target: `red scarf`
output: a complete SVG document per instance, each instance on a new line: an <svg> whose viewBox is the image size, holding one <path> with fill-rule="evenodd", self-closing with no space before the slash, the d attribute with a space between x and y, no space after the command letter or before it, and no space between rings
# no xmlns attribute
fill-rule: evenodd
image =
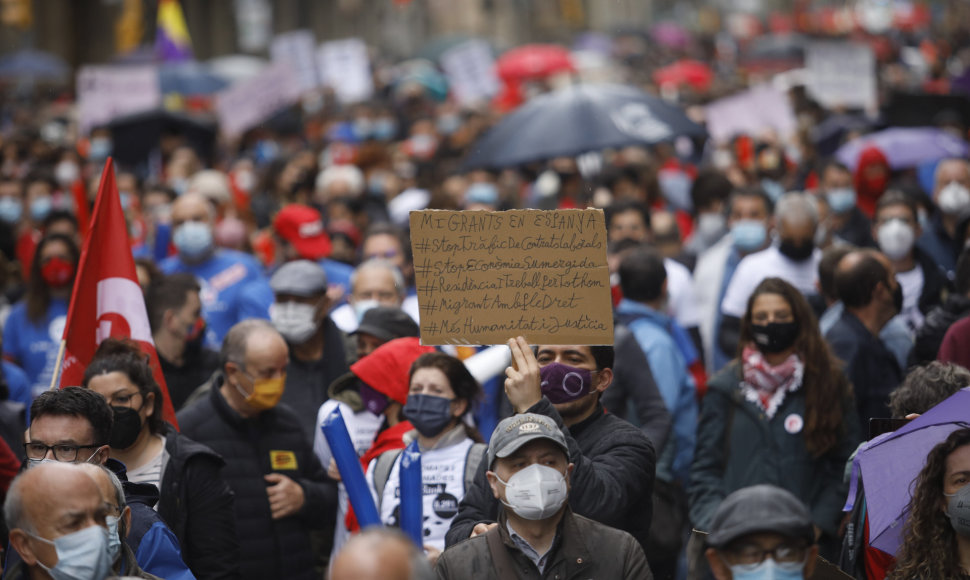
<svg viewBox="0 0 970 580"><path fill-rule="evenodd" d="M804 367L798 355L794 353L779 365L773 366L768 363L761 352L749 344L743 350L742 354L743 376L742 386L746 392L747 398L756 403L764 409L769 418L773 416L787 392L796 390L801 385Z"/></svg>

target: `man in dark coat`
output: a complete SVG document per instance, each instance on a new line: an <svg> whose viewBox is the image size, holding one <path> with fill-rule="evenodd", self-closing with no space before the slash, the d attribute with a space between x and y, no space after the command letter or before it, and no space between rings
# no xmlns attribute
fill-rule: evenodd
<svg viewBox="0 0 970 580"><path fill-rule="evenodd" d="M295 413L285 405L278 405L283 390L288 354L286 342L268 321L252 319L238 323L227 334L221 352L221 371L206 396L177 415L183 433L218 452L226 461L223 475L235 493L236 524L241 550L240 566L245 579L279 578L317 579L309 530L332 520L336 502L336 487L316 458Z"/></svg>
<svg viewBox="0 0 970 580"><path fill-rule="evenodd" d="M516 413L532 413L549 417L563 430L571 461L575 466L571 475L572 487L568 503L575 513L630 533L643 547L646 543L652 516L652 494L656 460L654 447L642 431L616 416L604 413L599 397L612 381L613 348L608 346L540 346L534 355L524 338L520 337L509 342L513 355L513 362L519 370L508 368L505 390ZM450 546L495 527L501 505L490 489L484 462L473 484L460 503L459 510L446 537L446 545ZM561 393L553 393L540 386L540 368L556 364L573 368L580 374L589 373L589 384L584 384L580 398L553 405L545 393L560 400Z"/></svg>

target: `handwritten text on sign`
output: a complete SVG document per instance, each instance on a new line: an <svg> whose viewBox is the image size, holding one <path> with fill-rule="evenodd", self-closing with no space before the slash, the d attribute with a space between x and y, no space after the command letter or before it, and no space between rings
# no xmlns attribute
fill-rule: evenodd
<svg viewBox="0 0 970 580"><path fill-rule="evenodd" d="M456 344L502 344L512 337L521 335L534 344L613 344L613 334L609 276L606 260L606 236L604 216L602 210L515 210L500 212L424 210L411 212L410 219L413 254L420 312L422 344L431 345Z"/></svg>

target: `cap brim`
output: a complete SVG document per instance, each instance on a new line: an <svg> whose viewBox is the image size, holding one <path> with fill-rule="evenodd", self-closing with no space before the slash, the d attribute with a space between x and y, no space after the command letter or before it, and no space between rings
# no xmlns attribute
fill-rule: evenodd
<svg viewBox="0 0 970 580"><path fill-rule="evenodd" d="M348 334L352 336L361 333L370 335L382 340L387 341L391 340L395 337L389 332L377 326L364 324Z"/></svg>
<svg viewBox="0 0 970 580"><path fill-rule="evenodd" d="M309 260L317 260L325 258L329 256L332 250L331 242L325 235L320 237L307 239L298 238L290 242L302 257Z"/></svg>

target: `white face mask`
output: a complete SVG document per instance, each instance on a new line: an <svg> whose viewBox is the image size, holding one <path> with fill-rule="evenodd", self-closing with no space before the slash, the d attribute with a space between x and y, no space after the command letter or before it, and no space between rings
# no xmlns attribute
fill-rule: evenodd
<svg viewBox="0 0 970 580"><path fill-rule="evenodd" d="M287 341L296 344L302 344L311 338L318 329L315 306L291 301L282 303L274 303L270 312L272 322L274 326Z"/></svg>
<svg viewBox="0 0 970 580"><path fill-rule="evenodd" d="M954 215L970 205L970 190L958 182L949 182L939 193L937 197L937 202L940 209L943 213L950 215Z"/></svg>
<svg viewBox="0 0 970 580"><path fill-rule="evenodd" d="M353 302L353 307L357 316L358 322L362 321L364 314L368 311L381 305L377 300L360 300Z"/></svg>
<svg viewBox="0 0 970 580"><path fill-rule="evenodd" d="M534 464L517 472L506 482L496 475L497 480L506 487L506 498L502 503L520 517L529 520L538 520L547 519L559 511L568 498L568 488L563 474L550 467L538 464Z"/></svg>
<svg viewBox="0 0 970 580"><path fill-rule="evenodd" d="M882 252L891 260L899 260L903 258L912 250L915 240L915 233L914 228L902 220L897 219L893 219L879 226L877 233L877 242Z"/></svg>
<svg viewBox="0 0 970 580"><path fill-rule="evenodd" d="M55 580L89 580L93 578L105 578L110 572L112 563L108 549L108 530L98 525L93 525L80 530L57 538L53 541L31 534L34 539L54 546L58 560L54 568L49 568L38 561L39 565Z"/></svg>

